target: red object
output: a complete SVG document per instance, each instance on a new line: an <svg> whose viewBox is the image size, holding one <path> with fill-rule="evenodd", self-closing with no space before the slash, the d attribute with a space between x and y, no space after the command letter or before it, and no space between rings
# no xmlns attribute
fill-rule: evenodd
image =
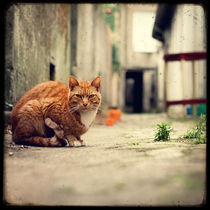
<svg viewBox="0 0 210 210"><path fill-rule="evenodd" d="M109 7L106 11L106 14L111 14L112 12L112 11Z"/></svg>
<svg viewBox="0 0 210 210"><path fill-rule="evenodd" d="M120 121L121 115L121 111L118 109L109 109L108 116L108 118L111 118L115 120L113 121Z"/></svg>
<svg viewBox="0 0 210 210"><path fill-rule="evenodd" d="M113 119L109 118L107 118L106 123L107 126L112 126L113 125L115 121Z"/></svg>
<svg viewBox="0 0 210 210"><path fill-rule="evenodd" d="M197 60L206 59L206 52L192 52L188 53L184 53L170 54L166 54L164 55L164 59L166 62L169 61L178 61L183 59L184 60Z"/></svg>
<svg viewBox="0 0 210 210"><path fill-rule="evenodd" d="M109 109L108 113L108 117L107 118L106 123L108 126L112 126L116 121L120 121L121 117L121 113L122 114L120 110L118 109Z"/></svg>
<svg viewBox="0 0 210 210"><path fill-rule="evenodd" d="M166 101L166 105L167 107L171 105L184 104L182 105L191 104L202 104L206 103L206 99L191 99L189 100L184 100L170 101Z"/></svg>

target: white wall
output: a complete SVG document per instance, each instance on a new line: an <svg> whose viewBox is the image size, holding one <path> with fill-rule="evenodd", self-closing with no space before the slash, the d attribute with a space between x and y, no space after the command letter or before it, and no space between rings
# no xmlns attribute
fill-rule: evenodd
<svg viewBox="0 0 210 210"><path fill-rule="evenodd" d="M76 77L80 80L88 80L92 81L96 76L101 75L101 88L102 100L103 104L111 104L111 98L110 94L111 90L111 81L112 59L112 44L110 31L102 15L102 5L88 4L78 4L78 14L77 43L77 66L75 67L75 71Z"/></svg>
<svg viewBox="0 0 210 210"><path fill-rule="evenodd" d="M137 4L132 5L129 5L127 11L127 41L127 51L126 49L127 57L127 68L144 67L152 67L150 68L156 67L157 63L157 55L154 50L148 49L146 49L147 45L143 42L144 38L142 39L141 35L139 35L139 40L142 40L141 44L145 47L145 52L141 51L135 51L134 44L135 38L134 40L135 36L133 33L138 31L133 30L134 25L133 24L135 14L141 13L153 13L155 18L156 4L152 5L152 4L148 5L142 4ZM140 29L138 32L142 31L142 35L144 33L143 30L146 30L150 27L146 28L144 27L145 23L143 22L138 22L140 23L134 26ZM158 42L152 38L151 39L158 45ZM152 37L152 32L150 36ZM149 19L150 20L150 17L148 17Z"/></svg>
<svg viewBox="0 0 210 210"><path fill-rule="evenodd" d="M93 70L93 63L94 49L93 51L94 45L93 46L94 27L93 23L94 19L93 16L94 12L93 9L93 4L78 4L78 19L77 38L78 42L77 43L77 68L76 75L79 80L91 80L93 76L92 72Z"/></svg>
<svg viewBox="0 0 210 210"><path fill-rule="evenodd" d="M164 61L163 59L164 53L162 48L160 48L158 52L158 56L157 61L158 61L157 66L158 73L157 74L157 83L158 87L157 100L157 106L159 111L164 111L165 107L165 97L164 86L165 88L164 83Z"/></svg>
<svg viewBox="0 0 210 210"><path fill-rule="evenodd" d="M205 34L204 12L202 7L198 5L192 4L180 4L177 8L176 12L173 19L172 25L170 30L165 33L166 43L165 54L179 53L190 52L195 52L199 51L204 52L206 51ZM192 99L193 95L192 88L192 61L184 61L184 90L183 92L181 66L180 62L176 61L174 62L168 62L168 82L169 84L167 92L168 99L169 101L173 100ZM196 82L196 98L205 98L206 92L206 68L204 60L200 60L195 62ZM169 106L169 114L175 116L181 115L185 112L185 108L181 105L174 106Z"/></svg>

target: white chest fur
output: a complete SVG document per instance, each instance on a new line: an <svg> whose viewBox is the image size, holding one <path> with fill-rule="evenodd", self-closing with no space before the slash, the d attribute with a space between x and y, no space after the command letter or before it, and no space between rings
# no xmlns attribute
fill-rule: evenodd
<svg viewBox="0 0 210 210"><path fill-rule="evenodd" d="M87 129L88 129L95 118L97 111L98 110L93 110L95 111L80 112L81 120L81 121L85 126Z"/></svg>

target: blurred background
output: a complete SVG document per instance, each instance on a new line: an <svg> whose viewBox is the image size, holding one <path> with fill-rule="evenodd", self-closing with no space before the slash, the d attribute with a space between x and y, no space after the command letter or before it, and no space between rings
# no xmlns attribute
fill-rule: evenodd
<svg viewBox="0 0 210 210"><path fill-rule="evenodd" d="M27 91L37 84L49 80L58 80L68 84L69 75L73 75L80 80L91 80L99 75L102 79L101 91L103 99L102 110L106 110L110 107L114 107L129 113L167 112L170 117L179 117L187 115L206 113L206 30L207 26L205 8L198 4L89 4L44 4L40 3L26 4L12 4L6 11L5 62L5 110L10 111L20 98Z"/></svg>

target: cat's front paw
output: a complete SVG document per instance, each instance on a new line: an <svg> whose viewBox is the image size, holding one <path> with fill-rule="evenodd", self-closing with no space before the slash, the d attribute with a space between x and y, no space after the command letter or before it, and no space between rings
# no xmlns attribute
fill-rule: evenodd
<svg viewBox="0 0 210 210"><path fill-rule="evenodd" d="M81 146L86 146L86 142L83 141L81 144Z"/></svg>
<svg viewBox="0 0 210 210"><path fill-rule="evenodd" d="M75 145L75 141L71 140L73 141L68 141L69 143L69 147L74 147Z"/></svg>
<svg viewBox="0 0 210 210"><path fill-rule="evenodd" d="M80 139L79 142L80 142L80 146L86 146L86 142L85 141Z"/></svg>
<svg viewBox="0 0 210 210"><path fill-rule="evenodd" d="M75 146L75 142L77 139L72 135L67 135L66 138L67 142L68 140L69 145L67 146L71 147L74 147Z"/></svg>

